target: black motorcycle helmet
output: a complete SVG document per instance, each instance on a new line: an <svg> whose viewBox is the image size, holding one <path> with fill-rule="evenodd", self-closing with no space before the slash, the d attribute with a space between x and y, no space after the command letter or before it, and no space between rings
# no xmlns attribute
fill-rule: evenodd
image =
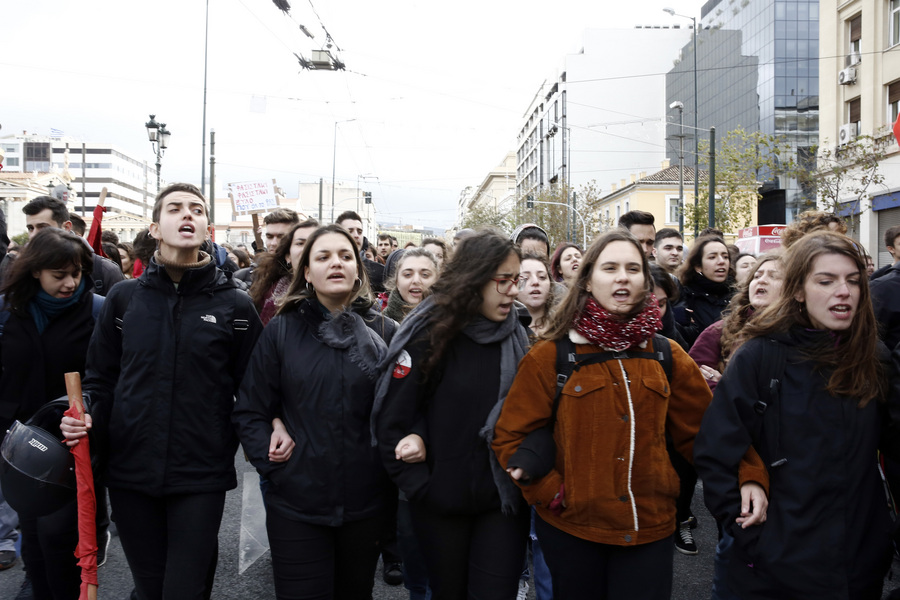
<svg viewBox="0 0 900 600"><path fill-rule="evenodd" d="M56 511L75 499L76 480L73 457L68 448L61 440L60 421L69 404L65 397L44 404L25 424L15 421L0 445L0 483L6 500L17 513L30 517L41 517Z"/></svg>

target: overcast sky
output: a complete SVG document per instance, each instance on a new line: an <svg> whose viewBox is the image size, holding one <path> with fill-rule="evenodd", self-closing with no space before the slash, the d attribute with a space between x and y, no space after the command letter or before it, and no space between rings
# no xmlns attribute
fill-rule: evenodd
<svg viewBox="0 0 900 600"><path fill-rule="evenodd" d="M684 25L690 21L663 13L664 6L698 18L702 0L646 0L628 2L459 0L445 3L431 1L291 0L290 15L284 15L271 0L210 0L206 129L216 129L217 189L227 182L275 178L289 196L296 196L297 183L331 179L335 122L356 119L337 126L336 180L355 185L359 175L374 175L365 187L373 192L379 220L448 228L454 221L460 190L476 184L512 150L525 112L540 84L562 64L565 54L579 50L584 28L630 28L636 25ZM51 127L84 141L115 144L134 157L156 162L143 125L152 112L173 134L162 163L165 180L199 183L201 174L205 2L201 0L156 0L152 2L44 0L37 2L4 2L0 26L4 52L0 64L3 100L0 104L0 136L23 132L49 134ZM324 26L333 37L346 72L304 71L293 53L307 56L325 44ZM299 30L302 23L316 39L309 39Z"/></svg>

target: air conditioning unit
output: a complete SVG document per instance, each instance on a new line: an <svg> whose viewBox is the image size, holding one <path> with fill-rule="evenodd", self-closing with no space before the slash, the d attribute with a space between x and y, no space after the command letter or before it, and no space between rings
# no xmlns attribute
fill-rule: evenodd
<svg viewBox="0 0 900 600"><path fill-rule="evenodd" d="M853 66L857 65L861 63L861 53L857 52L851 52L847 57L847 66Z"/></svg>
<svg viewBox="0 0 900 600"><path fill-rule="evenodd" d="M857 69L854 67L849 67L840 71L838 79L840 85L850 85L855 83L857 78Z"/></svg>
<svg viewBox="0 0 900 600"><path fill-rule="evenodd" d="M853 122L851 123L847 123L841 126L839 133L839 144L843 145L848 143L852 141L857 135L857 123Z"/></svg>

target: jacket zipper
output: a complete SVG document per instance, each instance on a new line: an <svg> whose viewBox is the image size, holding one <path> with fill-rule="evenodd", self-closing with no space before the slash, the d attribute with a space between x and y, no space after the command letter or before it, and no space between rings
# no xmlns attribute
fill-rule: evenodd
<svg viewBox="0 0 900 600"><path fill-rule="evenodd" d="M629 413L630 438L628 476L628 493L633 514L634 526L634 531L639 531L638 514L637 515L636 503L632 488L632 476L634 456L635 436L635 427L634 410L631 392L630 391L630 381L621 359L616 359L619 365L624 379L628 403Z"/></svg>

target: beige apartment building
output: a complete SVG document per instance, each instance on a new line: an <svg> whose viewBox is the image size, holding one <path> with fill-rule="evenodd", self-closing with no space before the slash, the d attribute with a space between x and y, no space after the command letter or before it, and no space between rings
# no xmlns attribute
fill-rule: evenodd
<svg viewBox="0 0 900 600"><path fill-rule="evenodd" d="M642 210L654 215L657 231L664 228L678 229L679 183L679 165L670 165L666 159L662 164L662 169L649 175L643 172L612 185L612 191L603 196L599 201L594 215L595 221L600 223L603 230L616 226L619 216L631 210ZM694 203L693 186L693 167L684 166L684 197L685 207ZM701 185L706 185L709 176L705 170L700 170ZM685 233L690 239L693 232L686 227ZM754 206L752 226L757 224L755 219L756 211ZM731 240L737 232L727 232Z"/></svg>
<svg viewBox="0 0 900 600"><path fill-rule="evenodd" d="M892 261L882 242L884 230L900 223L900 149L890 129L900 113L900 0L820 0L819 92L820 96L819 147L835 149L861 135L871 135L887 155L879 167L885 179L882 185L870 186L862 198L849 195L842 198L839 213L852 219L854 226L852 232L876 259L876 265L882 266Z"/></svg>

